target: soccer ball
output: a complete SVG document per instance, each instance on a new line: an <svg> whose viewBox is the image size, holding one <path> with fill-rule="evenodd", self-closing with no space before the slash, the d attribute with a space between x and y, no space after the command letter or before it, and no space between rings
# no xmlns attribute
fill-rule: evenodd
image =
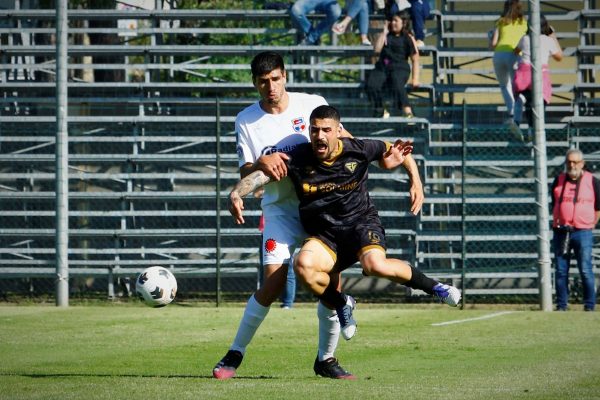
<svg viewBox="0 0 600 400"><path fill-rule="evenodd" d="M166 268L158 266L152 266L142 271L137 278L136 283L136 292L139 298L147 305L151 307L163 307L172 302L175 297L177 290L177 282L174 275Z"/></svg>

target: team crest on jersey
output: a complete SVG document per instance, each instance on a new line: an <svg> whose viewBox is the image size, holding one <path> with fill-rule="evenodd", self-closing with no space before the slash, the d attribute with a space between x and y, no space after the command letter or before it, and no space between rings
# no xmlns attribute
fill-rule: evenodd
<svg viewBox="0 0 600 400"><path fill-rule="evenodd" d="M358 164L358 162L354 161L353 162L349 162L345 164L345 167L349 172L354 173L355 170Z"/></svg>
<svg viewBox="0 0 600 400"><path fill-rule="evenodd" d="M264 245L265 247L265 251L268 253L273 253L275 250L277 246L277 244L276 240L270 238L266 240Z"/></svg>
<svg viewBox="0 0 600 400"><path fill-rule="evenodd" d="M294 132L299 133L303 132L306 128L306 124L303 117L299 117L292 120L292 125Z"/></svg>

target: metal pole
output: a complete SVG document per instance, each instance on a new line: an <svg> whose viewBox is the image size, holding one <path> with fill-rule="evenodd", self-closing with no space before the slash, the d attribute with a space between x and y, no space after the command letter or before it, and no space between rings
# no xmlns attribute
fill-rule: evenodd
<svg viewBox="0 0 600 400"><path fill-rule="evenodd" d="M538 234L537 244L538 250L538 257L540 301L541 311L552 311L550 246L549 237L548 185L547 178L547 160L544 111L542 92L542 75L540 47L540 11L539 0L530 0L530 31L532 64L533 104L533 115L535 134L534 146L535 158L535 169Z"/></svg>
<svg viewBox="0 0 600 400"><path fill-rule="evenodd" d="M57 18L56 27L56 90L57 95L56 134L55 192L56 198L56 240L55 245L56 267L56 306L67 307L69 304L69 289L68 242L69 238L68 223L68 138L67 65L68 29L67 6L67 0L58 0L56 7L56 14Z"/></svg>
<svg viewBox="0 0 600 400"><path fill-rule="evenodd" d="M467 107L466 102L463 98L462 150L462 162L461 185L461 234L462 252L461 257L462 261L461 276L461 290L462 294L461 305L461 309L464 309L466 302L466 281L467 257L466 230L466 215L467 211L466 194L466 169L467 147L466 145L467 141Z"/></svg>
<svg viewBox="0 0 600 400"><path fill-rule="evenodd" d="M220 196L221 188L221 181L220 177L221 171L221 149L220 145L221 135L220 118L221 114L220 109L220 100L217 96L216 101L216 208L216 284L216 306L219 307L221 300L221 272L220 268L221 250L221 224L220 220L221 208L221 200Z"/></svg>

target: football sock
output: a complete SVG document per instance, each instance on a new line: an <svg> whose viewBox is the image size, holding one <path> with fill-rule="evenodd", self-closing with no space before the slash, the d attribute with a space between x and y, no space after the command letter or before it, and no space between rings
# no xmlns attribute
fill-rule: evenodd
<svg viewBox="0 0 600 400"><path fill-rule="evenodd" d="M428 277L416 268L409 264L412 272L412 276L410 280L404 284L407 286L414 289L419 289L424 291L429 294L433 294L433 288L438 282Z"/></svg>
<svg viewBox="0 0 600 400"><path fill-rule="evenodd" d="M317 313L319 324L318 353L318 360L323 361L329 358L334 357L334 353L337 347L340 333L340 325L338 320L336 311L328 308L318 301Z"/></svg>
<svg viewBox="0 0 600 400"><path fill-rule="evenodd" d="M265 307L259 304L253 294L248 301L234 341L230 349L239 351L243 354L245 354L246 346L249 344L257 330L267 315L270 307Z"/></svg>
<svg viewBox="0 0 600 400"><path fill-rule="evenodd" d="M323 294L317 297L321 300L328 304L333 305L337 309L342 308L346 304L346 300L344 295L335 288L328 286L325 290Z"/></svg>

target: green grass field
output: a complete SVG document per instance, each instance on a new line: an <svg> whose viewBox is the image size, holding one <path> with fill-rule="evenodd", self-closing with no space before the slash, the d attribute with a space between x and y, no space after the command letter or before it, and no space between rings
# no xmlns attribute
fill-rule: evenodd
<svg viewBox="0 0 600 400"><path fill-rule="evenodd" d="M102 306L74 306L64 309L47 306L0 306L0 399L304 399L600 399L600 313L520 311L511 312L488 309L462 310L439 306L423 307L360 305L355 314L359 327L357 336L348 342L341 340L337 354L343 366L358 376L357 381L337 381L313 376L312 365L316 352L316 313L314 305L303 305L288 311L274 307L249 348L236 378L228 381L215 381L211 375L211 368L226 351L234 335L243 310L242 306L220 307L171 305L161 310L127 304L113 304ZM434 324L459 320L465 321L446 325Z"/></svg>

